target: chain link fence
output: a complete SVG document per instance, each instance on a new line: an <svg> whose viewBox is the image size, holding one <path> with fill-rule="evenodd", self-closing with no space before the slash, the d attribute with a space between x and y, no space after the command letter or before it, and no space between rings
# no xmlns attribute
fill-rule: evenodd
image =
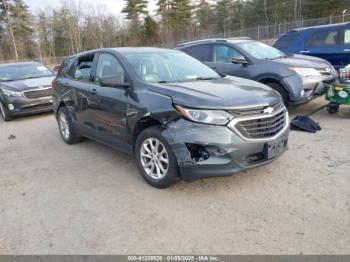
<svg viewBox="0 0 350 262"><path fill-rule="evenodd" d="M160 46L165 47L172 48L183 42L198 40L208 38L220 38L243 37L249 37L256 40L262 41L269 44L273 44L279 37L282 34L294 29L301 28L323 25L341 23L346 22L350 22L350 14L346 14L343 16L332 16L314 19L310 19L294 21L286 23L283 23L266 26L261 26L239 30L217 33L219 34L203 35L199 32L199 37L188 39L183 39L183 40L170 43L166 43Z"/></svg>
<svg viewBox="0 0 350 262"><path fill-rule="evenodd" d="M346 22L350 22L350 14L346 14L341 16L332 16L315 19L300 20L291 22L272 25L266 26L260 26L252 28L249 28L242 30L223 32L216 34L203 34L199 31L197 37L191 37L178 41L161 44L157 45L160 47L169 48L173 48L180 44L184 42L197 40L209 38L220 38L243 37L249 37L253 39L259 40L269 44L273 44L280 35L294 29L322 25L341 23ZM40 62L52 68L53 67L62 63L65 57L44 57L46 58L41 58L21 60L20 62L29 61L35 61ZM9 60L7 61L0 61L2 63L19 62L14 60Z"/></svg>

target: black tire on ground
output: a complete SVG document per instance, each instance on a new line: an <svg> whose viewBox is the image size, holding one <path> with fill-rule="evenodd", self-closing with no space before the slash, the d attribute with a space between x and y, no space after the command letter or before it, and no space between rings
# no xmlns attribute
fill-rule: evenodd
<svg viewBox="0 0 350 262"><path fill-rule="evenodd" d="M156 126L152 126L142 131L139 135L136 140L135 149L135 155L138 165L139 170L145 181L154 187L161 189L166 188L176 183L179 179L179 174L177 162L176 158L171 148L165 138L161 134L161 129ZM163 144L168 158L167 172L163 172L165 173L164 177L155 179L150 176L146 171L142 164L144 160L141 160L141 149L148 139L155 139L161 142L162 146ZM163 150L163 146L159 147ZM150 159L148 163L152 162Z"/></svg>
<svg viewBox="0 0 350 262"><path fill-rule="evenodd" d="M68 144L73 144L81 141L81 137L78 135L74 129L71 117L66 107L61 107L58 112L57 116L57 120L60 134L64 142Z"/></svg>
<svg viewBox="0 0 350 262"><path fill-rule="evenodd" d="M282 85L279 84L275 82L270 82L265 84L269 86L272 88L278 92L279 92L282 97L283 101L286 107L287 106L289 105L289 97L287 92Z"/></svg>
<svg viewBox="0 0 350 262"><path fill-rule="evenodd" d="M6 106L1 102L0 103L0 113L4 121L9 121L13 119L14 118L10 117Z"/></svg>
<svg viewBox="0 0 350 262"><path fill-rule="evenodd" d="M327 112L330 114L334 114L338 112L339 110L339 104L333 103L329 103L327 106Z"/></svg>

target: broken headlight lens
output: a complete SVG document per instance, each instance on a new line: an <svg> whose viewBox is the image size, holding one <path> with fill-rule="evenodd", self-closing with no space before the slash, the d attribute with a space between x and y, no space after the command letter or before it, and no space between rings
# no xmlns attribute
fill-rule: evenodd
<svg viewBox="0 0 350 262"><path fill-rule="evenodd" d="M195 122L214 125L225 125L229 123L234 117L232 115L225 111L221 110L211 110L191 109L185 108L181 106L175 106L177 110L182 116L188 120Z"/></svg>
<svg viewBox="0 0 350 262"><path fill-rule="evenodd" d="M302 76L319 76L322 74L314 68L290 68L288 69Z"/></svg>
<svg viewBox="0 0 350 262"><path fill-rule="evenodd" d="M22 92L18 92L4 89L2 89L2 94L3 92L4 96L13 97L18 97L22 96Z"/></svg>

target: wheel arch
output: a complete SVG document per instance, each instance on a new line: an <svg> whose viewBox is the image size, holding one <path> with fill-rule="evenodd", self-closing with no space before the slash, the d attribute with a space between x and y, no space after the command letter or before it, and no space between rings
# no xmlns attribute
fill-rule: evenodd
<svg viewBox="0 0 350 262"><path fill-rule="evenodd" d="M146 117L139 119L135 124L133 132L132 141L133 145L133 149L134 149L136 141L137 138L142 131L152 126L159 126L159 127L163 126L162 122L159 119L151 117Z"/></svg>

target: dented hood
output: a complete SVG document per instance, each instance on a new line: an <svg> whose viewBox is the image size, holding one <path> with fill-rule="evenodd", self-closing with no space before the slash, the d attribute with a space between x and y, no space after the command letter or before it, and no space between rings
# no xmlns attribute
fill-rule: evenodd
<svg viewBox="0 0 350 262"><path fill-rule="evenodd" d="M150 86L150 89L154 91L171 97L174 103L180 105L193 108L210 109L234 109L267 106L274 105L282 101L280 95L275 91L269 87L258 82L241 78L231 76L218 79L183 82L167 84L157 84Z"/></svg>

